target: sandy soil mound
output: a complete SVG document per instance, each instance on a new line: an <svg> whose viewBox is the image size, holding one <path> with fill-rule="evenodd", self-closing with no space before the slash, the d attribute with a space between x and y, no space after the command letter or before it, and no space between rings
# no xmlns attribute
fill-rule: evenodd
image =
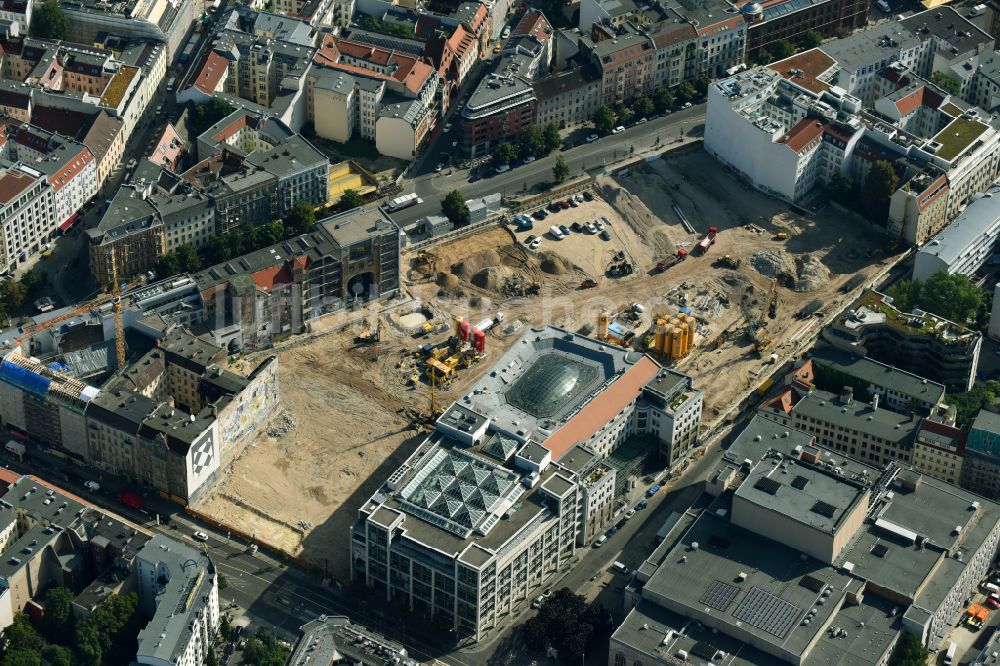
<svg viewBox="0 0 1000 666"><path fill-rule="evenodd" d="M494 249L488 249L472 255L466 259L453 265L452 268L452 273L463 279L470 281L475 276L487 268L499 266L501 262L501 258L499 252Z"/></svg>
<svg viewBox="0 0 1000 666"><path fill-rule="evenodd" d="M491 266L480 271L473 276L471 280L472 284L480 288L490 290L496 290L502 286L510 271L506 267L500 266Z"/></svg>
<svg viewBox="0 0 1000 666"><path fill-rule="evenodd" d="M786 275L794 275L797 273L795 261L788 253L783 250L761 250L751 255L750 260L750 264L753 269L766 277L772 277Z"/></svg>
<svg viewBox="0 0 1000 666"><path fill-rule="evenodd" d="M802 292L808 292L817 290L826 286L830 278L830 271L821 261L814 256L809 255L796 261L797 266L798 280L795 286L795 291Z"/></svg>
<svg viewBox="0 0 1000 666"><path fill-rule="evenodd" d="M566 273L567 268L563 260L558 256L554 254L547 254L541 258L540 269L547 274L556 275L561 275Z"/></svg>
<svg viewBox="0 0 1000 666"><path fill-rule="evenodd" d="M459 276L449 273L439 272L437 275L436 284L442 288L451 289L457 287L460 281Z"/></svg>

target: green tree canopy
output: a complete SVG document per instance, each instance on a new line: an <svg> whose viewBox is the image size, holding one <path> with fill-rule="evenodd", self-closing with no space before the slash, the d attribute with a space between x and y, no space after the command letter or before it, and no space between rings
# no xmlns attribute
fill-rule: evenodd
<svg viewBox="0 0 1000 666"><path fill-rule="evenodd" d="M279 642L272 636L263 631L259 631L256 635L249 637L243 650L243 663L249 666L284 666L290 654L290 650Z"/></svg>
<svg viewBox="0 0 1000 666"><path fill-rule="evenodd" d="M636 115L643 117L649 116L654 110L654 105L652 100L646 96L641 96L635 103L633 109Z"/></svg>
<svg viewBox="0 0 1000 666"><path fill-rule="evenodd" d="M961 82L943 70L933 71L930 81L946 92L957 97L961 92Z"/></svg>
<svg viewBox="0 0 1000 666"><path fill-rule="evenodd" d="M458 227L469 223L469 210L463 196L457 190L453 190L446 195L442 202L442 211L449 220Z"/></svg>
<svg viewBox="0 0 1000 666"><path fill-rule="evenodd" d="M879 225L884 225L888 217L891 197L898 187L899 179L890 163L879 159L870 169L861 188L859 203L862 212L869 221Z"/></svg>
<svg viewBox="0 0 1000 666"><path fill-rule="evenodd" d="M583 596L576 594L567 588L561 588L545 600L536 615L524 623L522 630L526 641L532 648L540 650L551 646L558 650L560 660L564 663L571 664L581 663L581 657L589 651L595 649L601 640L610 633L611 628L610 617L607 609L597 602L588 602Z"/></svg>
<svg viewBox="0 0 1000 666"><path fill-rule="evenodd" d="M518 151L521 159L531 156L539 156L543 154L545 145L544 137L541 130L535 125L529 125L523 129L518 140Z"/></svg>
<svg viewBox="0 0 1000 666"><path fill-rule="evenodd" d="M621 106L617 111L617 124L628 124L632 119L634 117L634 113L632 109L626 106Z"/></svg>
<svg viewBox="0 0 1000 666"><path fill-rule="evenodd" d="M296 235L312 232L316 221L315 211L312 206L306 202L301 202L292 208L287 217L284 226L287 233L291 235Z"/></svg>
<svg viewBox="0 0 1000 666"><path fill-rule="evenodd" d="M553 177L557 184L565 181L570 174L570 168L562 156L559 156L552 168Z"/></svg>
<svg viewBox="0 0 1000 666"><path fill-rule="evenodd" d="M202 133L215 123L232 113L236 109L220 98L215 97L203 104L195 104L188 116L188 124L194 135L198 135Z"/></svg>
<svg viewBox="0 0 1000 666"><path fill-rule="evenodd" d="M363 197L356 191L352 189L347 189L342 194L339 203L340 210L344 211L349 210L362 206L364 202Z"/></svg>
<svg viewBox="0 0 1000 666"><path fill-rule="evenodd" d="M773 43L770 48L769 51L775 60L782 60L795 54L795 47L788 39L780 39Z"/></svg>
<svg viewBox="0 0 1000 666"><path fill-rule="evenodd" d="M967 276L959 274L951 274L943 269L931 274L920 290L919 306L923 309L960 324L967 324L974 318L985 297L984 292L969 280Z"/></svg>
<svg viewBox="0 0 1000 666"><path fill-rule="evenodd" d="M40 2L36 2L31 17L30 34L35 37L51 39L65 39L69 28L69 22L56 0L44 0Z"/></svg>
<svg viewBox="0 0 1000 666"><path fill-rule="evenodd" d="M676 100L675 96L671 90L665 86L657 89L654 94L653 99L654 105L657 111L661 113L672 108Z"/></svg>
<svg viewBox="0 0 1000 666"><path fill-rule="evenodd" d="M889 662L890 666L925 666L928 662L929 652L915 635L907 632L899 641Z"/></svg>
<svg viewBox="0 0 1000 666"><path fill-rule="evenodd" d="M611 131L615 126L617 118L613 110L605 104L596 109L593 115L592 120L596 129L601 133L605 134Z"/></svg>
<svg viewBox="0 0 1000 666"><path fill-rule="evenodd" d="M503 142L497 146L494 152L494 160L497 165L503 165L512 163L517 157L518 152L514 145L509 142Z"/></svg>
<svg viewBox="0 0 1000 666"><path fill-rule="evenodd" d="M65 636L72 635L75 623L72 607L74 596L68 588L57 586L49 589L45 596L43 605L45 610L44 620L42 626L45 637L51 642L57 642L65 640Z"/></svg>
<svg viewBox="0 0 1000 666"><path fill-rule="evenodd" d="M807 50L820 46L822 44L823 38L821 34L815 30L811 29L804 32L799 41L802 49Z"/></svg>
<svg viewBox="0 0 1000 666"><path fill-rule="evenodd" d="M559 148L562 143L562 138L558 128L554 123L549 123L545 128L543 132L543 139L544 153L549 153Z"/></svg>
<svg viewBox="0 0 1000 666"><path fill-rule="evenodd" d="M675 92L676 104L682 104L693 101L697 95L697 91L693 85L689 82L685 82L676 87Z"/></svg>
<svg viewBox="0 0 1000 666"><path fill-rule="evenodd" d="M922 283L918 280L903 279L894 284L886 290L886 295L893 299L893 305L903 312L908 313L918 306L921 299Z"/></svg>

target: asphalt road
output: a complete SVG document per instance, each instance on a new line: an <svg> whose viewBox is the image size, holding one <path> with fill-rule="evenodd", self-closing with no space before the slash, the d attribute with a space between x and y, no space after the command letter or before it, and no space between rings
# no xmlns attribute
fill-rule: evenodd
<svg viewBox="0 0 1000 666"><path fill-rule="evenodd" d="M404 186L404 193L416 192L424 202L393 214L393 219L405 228L427 215L440 214L440 200L449 192L456 189L467 198L498 192L511 195L526 191L538 183L552 180L552 166L560 155L568 163L573 177L589 172L593 174L629 157L631 148L637 154L659 147L666 148L685 136L701 135L705 115L705 105L697 105L629 128L619 134L604 137L588 144L582 139L593 130L587 129L576 130L570 137L571 142L583 142L573 148L556 151L531 163L514 168L506 173L489 177L470 183L468 170L455 168L419 176Z"/></svg>

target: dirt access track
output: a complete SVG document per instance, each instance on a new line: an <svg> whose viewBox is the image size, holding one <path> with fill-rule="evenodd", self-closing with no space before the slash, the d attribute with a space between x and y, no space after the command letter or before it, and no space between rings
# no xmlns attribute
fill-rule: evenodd
<svg viewBox="0 0 1000 666"><path fill-rule="evenodd" d="M348 538L359 507L426 435L412 424L414 412L430 412L430 387L409 381L416 372L413 352L422 344L446 339L451 315L477 320L502 310L506 320L487 335L487 353L479 363L461 369L451 386L437 387L435 399L441 406L463 394L530 325L553 324L576 330L592 328L602 307L615 312L635 302L646 306L636 343L640 349L653 314L674 313L683 301L699 320L697 348L674 367L694 376L695 385L705 391L705 424L711 424L720 411L751 388L768 367L743 333L745 312L763 309L774 272L780 276L778 316L765 320L775 353L816 332L817 318L796 319L797 311L819 298L825 312L851 298L839 289L858 272L873 273L884 261L876 251L885 241L860 220L829 208L813 218L790 214L788 206L744 187L702 150L696 149L644 164L621 178L602 178L594 186L595 200L554 214L516 235L506 228L495 228L403 258L404 288L413 300L382 306L381 342L357 346L358 326L344 330L324 319L322 335L301 336L278 350L284 413L194 506L223 522L239 526L263 541L318 564L343 581L349 577ZM721 230L707 256L693 256L660 274L651 271L656 262L674 254L680 246L690 250L710 224ZM546 233L552 224L583 223L607 217L611 240L577 233L560 242ZM610 278L605 272L608 261L621 252L637 269L630 275ZM415 326L425 319L436 328L431 337L414 337ZM529 235L545 235L538 252L529 251L522 242ZM686 232L672 208L678 206L698 233ZM734 270L716 264L727 253L742 264ZM730 335L717 350L707 344L725 330ZM580 288L585 277L595 277L597 288ZM365 328L374 329L376 314L369 313ZM788 240L776 240L779 230L788 233Z"/></svg>

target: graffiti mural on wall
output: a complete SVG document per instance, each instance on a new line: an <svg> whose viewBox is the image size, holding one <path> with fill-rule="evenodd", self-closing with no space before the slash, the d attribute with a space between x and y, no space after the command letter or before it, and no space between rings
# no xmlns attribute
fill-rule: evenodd
<svg viewBox="0 0 1000 666"><path fill-rule="evenodd" d="M254 432L269 419L279 404L278 363L276 357L264 362L249 385L235 397L219 416L220 447L222 459L227 459L236 453L235 449L241 446L246 438Z"/></svg>

